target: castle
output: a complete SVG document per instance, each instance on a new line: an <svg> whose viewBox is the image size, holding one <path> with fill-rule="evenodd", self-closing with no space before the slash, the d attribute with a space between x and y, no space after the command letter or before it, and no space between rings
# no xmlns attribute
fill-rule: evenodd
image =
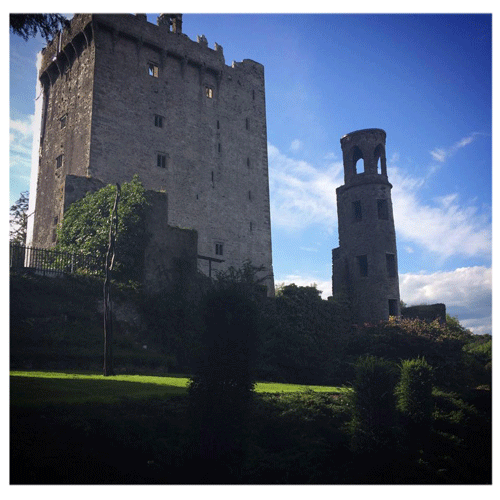
<svg viewBox="0 0 500 500"><path fill-rule="evenodd" d="M77 14L40 54L36 111L40 128L38 161L31 174L36 177L36 190L30 201L30 212L35 213L28 221L28 245L51 249L57 242L56 229L70 204L107 184L128 182L137 173L148 193L152 208L145 222L151 239L146 243L144 280L151 290L160 287L164 280L173 282L180 277L172 271L182 261L210 276L214 269L240 268L246 260L264 268L268 296L274 295L271 238L264 73L263 65L247 59L227 67L220 44L211 49L203 35L193 42L182 31L182 14L160 14L155 25L148 22L145 14ZM353 316L358 323L381 320L401 315L395 231L385 152L386 133L381 128L356 131L341 137L345 184L337 189L339 247L332 251L332 297L346 296L353 308ZM356 168L363 161L364 171Z"/></svg>
<svg viewBox="0 0 500 500"><path fill-rule="evenodd" d="M386 134L383 129L367 129L349 133L341 138L344 169L344 184L336 189L339 238L339 247L332 250L332 289L333 297L337 297L344 293L352 307L353 317L360 323L387 320L389 316L400 316L400 298L395 230L391 194L392 185L388 182L385 152ZM362 160L364 169L358 168Z"/></svg>
<svg viewBox="0 0 500 500"><path fill-rule="evenodd" d="M271 240L264 71L262 64L246 59L227 67L220 44L210 49L204 35L193 41L182 32L182 14L160 14L155 25L148 22L145 14L77 14L42 52L38 77L40 94L36 104L40 127L38 163L31 175L36 175L36 191L32 196L28 229L28 245L51 249L56 243L56 230L69 204L107 184L129 182L136 173L146 189L153 194L154 213L147 222L153 240L148 251L149 275L153 277L159 267L171 265L173 257L193 256L199 269L206 274L232 266L238 268L248 259L254 266L263 266L268 294L274 295Z"/></svg>

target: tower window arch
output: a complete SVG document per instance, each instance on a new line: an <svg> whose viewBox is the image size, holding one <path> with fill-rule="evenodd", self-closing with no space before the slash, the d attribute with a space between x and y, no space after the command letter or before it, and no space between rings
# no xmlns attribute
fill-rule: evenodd
<svg viewBox="0 0 500 500"><path fill-rule="evenodd" d="M387 175L386 165L385 150L383 145L382 144L378 144L374 151L374 162L377 166L377 172L378 174Z"/></svg>
<svg viewBox="0 0 500 500"><path fill-rule="evenodd" d="M362 159L363 161L363 172L364 170L364 159L363 154L361 150L358 146L354 146L354 147L351 154L353 168L353 172L356 174L360 173L357 168L357 164L358 160Z"/></svg>

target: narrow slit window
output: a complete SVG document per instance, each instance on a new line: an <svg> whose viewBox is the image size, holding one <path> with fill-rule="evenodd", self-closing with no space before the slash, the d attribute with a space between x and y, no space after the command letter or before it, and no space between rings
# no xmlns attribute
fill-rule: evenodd
<svg viewBox="0 0 500 500"><path fill-rule="evenodd" d="M386 253L386 257L387 271L389 277L396 277L396 265L395 254Z"/></svg>
<svg viewBox="0 0 500 500"><path fill-rule="evenodd" d="M250 159L248 156L246 161L247 167L250 167Z"/></svg>
<svg viewBox="0 0 500 500"><path fill-rule="evenodd" d="M162 168L166 168L167 162L167 158L166 154L162 153L158 153L157 156L157 167Z"/></svg>
<svg viewBox="0 0 500 500"><path fill-rule="evenodd" d="M160 115L155 115L154 118L154 122L155 126L159 128L163 128L163 117Z"/></svg>
<svg viewBox="0 0 500 500"><path fill-rule="evenodd" d="M246 118L245 123L246 130L249 130L249 118Z"/></svg>
<svg viewBox="0 0 500 500"><path fill-rule="evenodd" d="M67 121L67 113L60 118L60 127L61 129L65 128Z"/></svg>
<svg viewBox="0 0 500 500"><path fill-rule="evenodd" d="M362 277L367 277L368 275L368 266L367 255L366 255L357 256L357 258L359 271L359 275Z"/></svg>
<svg viewBox="0 0 500 500"><path fill-rule="evenodd" d="M63 163L63 155L59 155L56 159L56 169L60 169L62 167Z"/></svg>
<svg viewBox="0 0 500 500"><path fill-rule="evenodd" d="M209 86L205 86L205 94L207 98L212 99L213 97L213 88Z"/></svg>
<svg viewBox="0 0 500 500"><path fill-rule="evenodd" d="M221 143L218 143L218 151L220 154L221 150Z"/></svg>
<svg viewBox="0 0 500 500"><path fill-rule="evenodd" d="M159 67L157 64L153 63L148 63L148 72L149 76L156 78L160 77L159 76Z"/></svg>
<svg viewBox="0 0 500 500"><path fill-rule="evenodd" d="M218 119L217 122L217 129L220 129L220 123Z"/></svg>
<svg viewBox="0 0 500 500"><path fill-rule="evenodd" d="M388 204L386 199L378 199L377 202L378 218L381 220L388 220Z"/></svg>
<svg viewBox="0 0 500 500"><path fill-rule="evenodd" d="M352 203L353 209L353 216L355 221L359 221L362 220L362 210L361 201L355 201Z"/></svg>

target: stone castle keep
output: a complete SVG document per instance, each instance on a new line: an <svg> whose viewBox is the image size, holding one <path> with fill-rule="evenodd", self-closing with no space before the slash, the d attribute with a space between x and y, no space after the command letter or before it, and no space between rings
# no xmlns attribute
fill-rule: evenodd
<svg viewBox="0 0 500 500"><path fill-rule="evenodd" d="M153 281L159 268L170 267L173 258L191 256L205 275L211 270L240 267L246 259L256 266L264 266L269 294L274 295L272 262L264 72L263 65L247 59L227 67L220 44L210 49L204 35L195 42L182 32L182 15L160 14L156 25L149 23L145 15L77 14L42 52L39 79L40 137L34 212L28 227L28 245L51 249L56 243L56 228L68 206L88 192L109 184L129 182L136 173L153 199L153 214L147 222L152 237L146 252L146 272Z"/></svg>
<svg viewBox="0 0 500 500"><path fill-rule="evenodd" d="M348 297L353 309L354 316L359 323L386 320L390 316L400 316L400 301L396 241L391 194L392 185L388 182L385 153L386 133L380 129L367 129L353 132L341 138L344 168L344 184L336 189L338 218L339 247L332 250L332 291L334 297L344 294ZM364 162L364 170L358 167Z"/></svg>
<svg viewBox="0 0 500 500"><path fill-rule="evenodd" d="M146 244L144 282L153 291L166 282L180 279L173 269L181 262L208 275L231 266L240 268L245 261L264 268L268 295L274 295L271 236L264 72L262 64L246 59L227 67L220 44L211 49L203 35L193 42L182 31L182 14L160 14L155 25L148 22L145 14L77 14L40 54L37 108L40 129L38 162L31 173L36 177L36 189L31 198L27 245L44 248L56 246L56 229L69 205L105 185L127 182L137 173L148 193L151 208L145 222L150 238ZM337 189L339 247L332 251L332 296L347 296L352 305L354 318L359 322L385 320L391 315L401 315L395 231L385 152L386 133L381 129L355 131L341 138L345 184Z"/></svg>

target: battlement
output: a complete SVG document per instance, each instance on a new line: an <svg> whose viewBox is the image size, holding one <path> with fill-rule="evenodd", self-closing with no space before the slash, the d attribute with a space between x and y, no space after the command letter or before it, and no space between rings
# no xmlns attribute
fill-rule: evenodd
<svg viewBox="0 0 500 500"><path fill-rule="evenodd" d="M186 34L182 33L182 14L161 14L158 18L158 25L148 22L145 14L76 14L67 27L55 35L54 39L42 50L42 59L39 78L46 83L51 83L68 68L84 49L92 44L97 30L109 32L116 44L122 38L136 42L139 51L142 47L152 49L158 53L158 58L173 57L185 64L190 64L218 75L226 73L230 76L233 71L248 70L263 74L263 65L245 58L242 62L232 62L231 66L226 65L222 46L215 42L213 49L209 47L205 36L199 34L196 41L191 40Z"/></svg>
<svg viewBox="0 0 500 500"><path fill-rule="evenodd" d="M386 138L386 132L381 129L373 128L371 129L364 129L352 132L343 136L340 140L343 156L345 184L348 185L371 182L375 182L379 179L388 183L387 176L385 148ZM364 168L362 172L357 170L357 162L362 159Z"/></svg>

